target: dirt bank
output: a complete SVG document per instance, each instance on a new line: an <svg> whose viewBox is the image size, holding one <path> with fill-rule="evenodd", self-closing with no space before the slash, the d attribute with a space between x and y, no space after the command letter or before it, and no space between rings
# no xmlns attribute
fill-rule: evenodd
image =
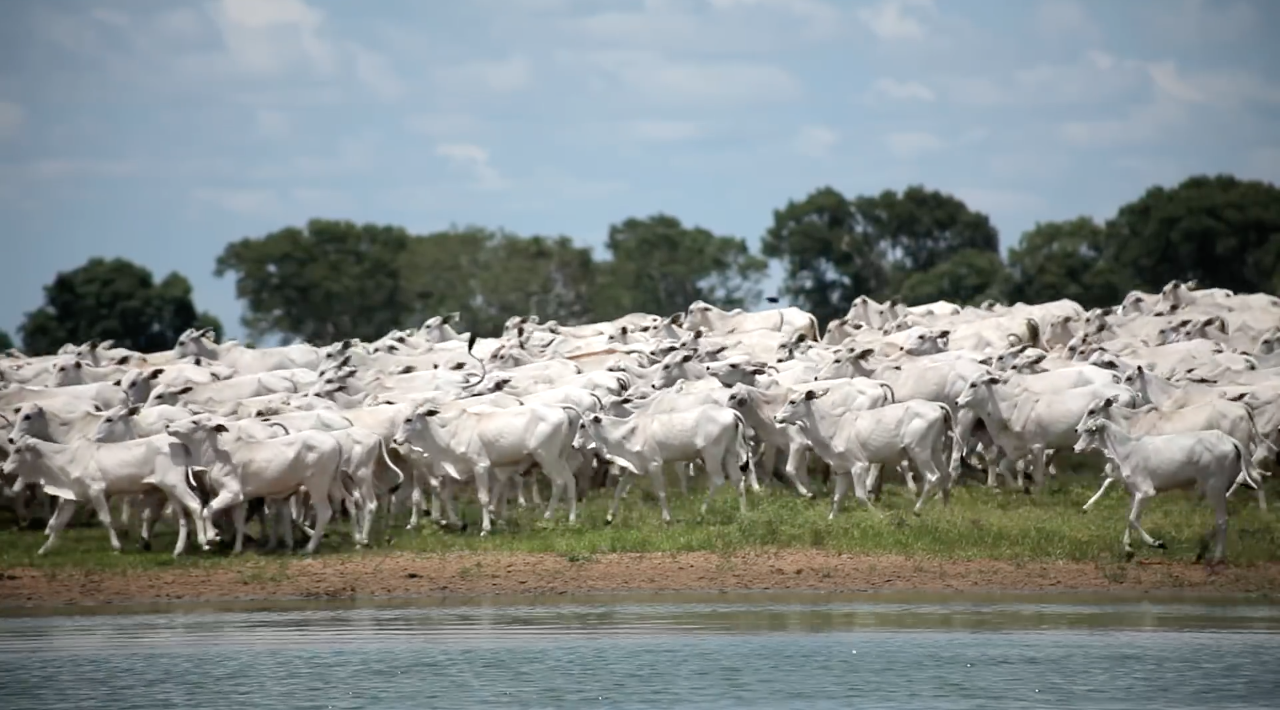
<svg viewBox="0 0 1280 710"><path fill-rule="evenodd" d="M1280 564L1222 568L1212 572L1199 565L1153 561L1128 564L1068 563L1025 563L986 561L931 561L889 556L838 555L819 551L785 551L724 556L711 553L603 555L572 559L557 555L500 553L412 554L319 557L311 559L248 559L210 567L162 570L99 571L11 569L0 573L0 603L7 606L303 598L394 597L525 593L552 594L622 591L696 591L779 590L858 591L865 590L1154 591L1177 590L1224 593L1273 593L1280 590Z"/></svg>

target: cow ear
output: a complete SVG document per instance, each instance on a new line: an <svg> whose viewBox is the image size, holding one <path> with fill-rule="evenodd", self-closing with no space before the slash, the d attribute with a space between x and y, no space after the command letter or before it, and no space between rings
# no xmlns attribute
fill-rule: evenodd
<svg viewBox="0 0 1280 710"><path fill-rule="evenodd" d="M602 416L598 413L592 413L589 418L592 422L597 424L602 423Z"/></svg>
<svg viewBox="0 0 1280 710"><path fill-rule="evenodd" d="M83 362L78 360L74 361L73 367L77 369L82 369L83 367Z"/></svg>
<svg viewBox="0 0 1280 710"><path fill-rule="evenodd" d="M228 433L229 429L222 423L218 423L213 426L212 430L216 433Z"/></svg>
<svg viewBox="0 0 1280 710"><path fill-rule="evenodd" d="M818 397L818 395L816 391L812 389L805 391L804 399L808 401L812 401Z"/></svg>
<svg viewBox="0 0 1280 710"><path fill-rule="evenodd" d="M694 356L694 352L686 352L680 359L681 361L686 363L691 362Z"/></svg>
<svg viewBox="0 0 1280 710"><path fill-rule="evenodd" d="M1118 396L1114 395L1110 395L1104 400L1103 407L1108 408L1115 406L1118 402Z"/></svg>
<svg viewBox="0 0 1280 710"><path fill-rule="evenodd" d="M158 379L164 372L164 368L153 368L148 374L148 378L152 380Z"/></svg>
<svg viewBox="0 0 1280 710"><path fill-rule="evenodd" d="M176 390L175 389L175 394L181 395L191 393L195 387L192 385L186 385Z"/></svg>

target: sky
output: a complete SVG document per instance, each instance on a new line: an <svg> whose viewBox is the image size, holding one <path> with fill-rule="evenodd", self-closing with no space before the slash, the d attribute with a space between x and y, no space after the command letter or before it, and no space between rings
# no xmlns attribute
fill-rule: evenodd
<svg viewBox="0 0 1280 710"><path fill-rule="evenodd" d="M1087 215L1105 218L1153 184L1171 185L1192 174L1226 172L1280 183L1280 3L1270 0L877 0L470 0L466 2L291 0L32 0L0 4L0 214L5 258L0 258L0 327L15 333L24 313L41 305L43 284L94 256L126 257L162 275L176 269L192 280L197 305L219 316L232 336L242 335L233 277L214 278L214 261L226 243L321 217L399 224L419 234L462 223L501 227L523 234L565 235L599 248L611 223L659 212L757 244L777 208L826 184L852 196L920 184L954 194L991 217L1006 247L1037 222Z"/></svg>

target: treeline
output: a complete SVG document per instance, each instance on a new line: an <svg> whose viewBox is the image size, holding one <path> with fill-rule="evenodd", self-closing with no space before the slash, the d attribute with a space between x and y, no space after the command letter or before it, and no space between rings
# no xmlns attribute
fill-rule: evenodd
<svg viewBox="0 0 1280 710"><path fill-rule="evenodd" d="M1088 307L1119 303L1130 289L1153 291L1175 277L1243 292L1280 292L1280 189L1272 184L1220 175L1191 177L1174 188L1152 187L1103 223L1086 217L1036 224L1001 258L998 233L988 217L951 195L919 186L850 198L827 186L776 211L755 255L742 237L720 235L665 214L629 219L610 226L604 260L566 236L526 236L478 227L461 227L419 236L395 226L320 219L229 244L215 263L216 276L233 275L244 310L242 321L252 340L278 336L324 342L350 337L372 340L395 328L414 327L433 314L459 312L466 327L486 336L496 334L510 315L532 313L567 324L607 319L632 312L673 313L699 298L727 308L757 306L769 258L784 266L783 299L813 312L824 323L845 313L851 300L860 294L914 304L943 300L976 305L986 300L1036 302L1069 297ZM63 343L106 338L140 350L164 349L185 327L221 324L194 308L187 279L175 273L156 283L146 270L127 261L95 259L46 286L46 303L20 326L24 345L30 354L53 352Z"/></svg>

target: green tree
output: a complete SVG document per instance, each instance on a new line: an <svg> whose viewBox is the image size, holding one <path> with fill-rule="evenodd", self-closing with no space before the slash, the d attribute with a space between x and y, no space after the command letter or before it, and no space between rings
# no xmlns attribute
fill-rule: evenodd
<svg viewBox="0 0 1280 710"><path fill-rule="evenodd" d="M686 226L674 216L658 213L645 218L629 218L610 227L607 242L612 261L600 265L594 302L598 318L613 318L632 312L667 314L684 310L692 301L701 299L723 308L748 307L762 295L754 284L767 269L767 262L751 253L745 241L737 237L718 235L702 227Z"/></svg>
<svg viewBox="0 0 1280 710"><path fill-rule="evenodd" d="M447 230L412 239L405 257L405 267L402 271L406 291L422 295L413 312L416 322L435 314L458 312L465 327L481 335L490 336L499 334L506 319L512 315L534 313L544 320L554 319L564 324L581 323L590 317L589 303L593 281L593 261L589 249L578 247L567 237L522 237L508 232L472 226Z"/></svg>
<svg viewBox="0 0 1280 710"><path fill-rule="evenodd" d="M1018 245L1009 251L1008 262L1013 282L1009 293L1011 300L1034 303L1069 298L1089 308L1119 303L1128 289L1121 290L1120 279L1112 265L1101 258L1106 238L1105 227L1091 218L1083 216L1067 221L1037 223L1035 227L1022 235Z"/></svg>
<svg viewBox="0 0 1280 710"><path fill-rule="evenodd" d="M15 344L8 332L4 329L0 329L0 352L6 351L15 348Z"/></svg>
<svg viewBox="0 0 1280 710"><path fill-rule="evenodd" d="M1174 188L1152 187L1136 200L1123 206L1108 224L1104 257L1121 269L1128 287L1156 291L1171 279L1197 279L1202 286L1228 288L1239 292L1258 291L1280 293L1280 188L1272 184L1225 175L1190 177Z"/></svg>
<svg viewBox="0 0 1280 710"><path fill-rule="evenodd" d="M784 290L823 322L845 314L849 303L861 293L880 300L894 296L911 302L926 297L962 301L970 300L974 274L986 274L998 288L1006 279L995 266L998 261L999 235L985 214L971 210L956 197L913 184L900 193L890 190L849 200L831 187L824 187L774 213L774 221L763 240L764 255L782 260L785 268ZM965 256L963 261L945 270L949 282L965 289L957 293L924 286L920 278L908 285L913 277L938 269L955 256L972 251L990 253L993 257Z"/></svg>
<svg viewBox="0 0 1280 710"><path fill-rule="evenodd" d="M398 327L413 325L412 316L422 295L404 288L404 256L411 238L401 227L344 221L313 219L303 228L287 227L259 238L245 238L227 245L216 261L215 276L236 273L236 294L247 306L241 322L255 339L274 333L320 343L351 337L373 340Z"/></svg>
<svg viewBox="0 0 1280 710"><path fill-rule="evenodd" d="M33 355L54 353L65 343L79 343L91 340L113 340L116 345L144 352L153 352L171 348L177 337L187 328L209 326L221 333L221 324L210 314L198 312L192 300L192 289L188 279L174 271L157 284L149 270L128 260L93 258L78 268L57 274L53 282L44 287L45 301L40 308L27 314L20 330L26 353Z"/></svg>
<svg viewBox="0 0 1280 710"><path fill-rule="evenodd" d="M957 253L927 270L914 273L908 276L898 292L898 298L905 303L920 304L941 300L946 300L959 304L978 305L989 299L1001 301L1007 299L1010 288L1010 275L998 253L979 249L968 249Z"/></svg>

